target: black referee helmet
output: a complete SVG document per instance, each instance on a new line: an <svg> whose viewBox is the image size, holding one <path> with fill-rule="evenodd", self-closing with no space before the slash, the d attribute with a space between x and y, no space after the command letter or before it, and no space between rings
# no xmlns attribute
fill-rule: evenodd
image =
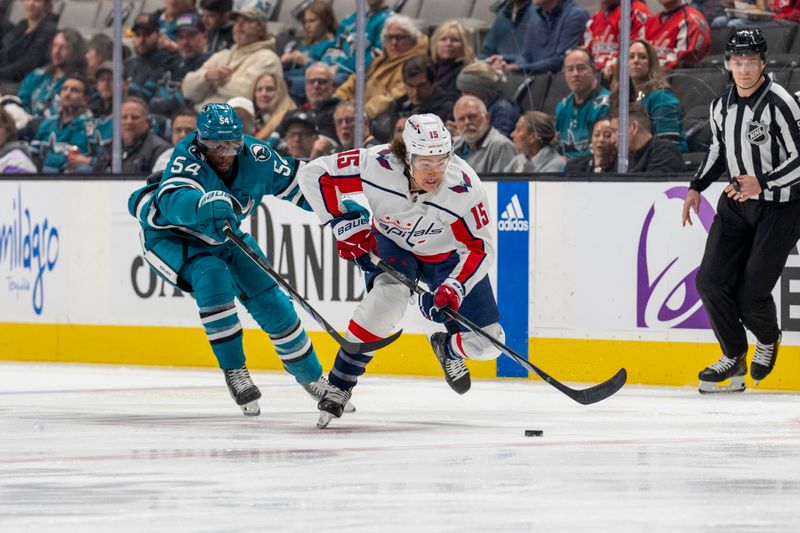
<svg viewBox="0 0 800 533"><path fill-rule="evenodd" d="M742 55L759 54L762 60L766 61L766 55L768 48L767 41L762 31L758 28L743 28L735 30L730 34L726 47L725 54L727 60L733 55Z"/></svg>

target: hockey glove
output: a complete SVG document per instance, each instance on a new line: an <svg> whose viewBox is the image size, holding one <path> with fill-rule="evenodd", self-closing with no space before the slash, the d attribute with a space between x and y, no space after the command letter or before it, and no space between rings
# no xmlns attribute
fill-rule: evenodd
<svg viewBox="0 0 800 533"><path fill-rule="evenodd" d="M199 230L206 235L218 242L224 242L227 238L224 233L225 222L230 222L235 229L238 223L230 195L222 191L211 191L204 194L197 203L197 225Z"/></svg>
<svg viewBox="0 0 800 533"><path fill-rule="evenodd" d="M359 211L349 211L331 221L331 227L337 242L337 252L342 259L353 261L365 272L375 271L377 267L371 263L369 252L376 248L376 240L371 231L369 220L364 218Z"/></svg>
<svg viewBox="0 0 800 533"><path fill-rule="evenodd" d="M349 199L344 199L342 202L346 213L351 213L356 212L362 217L369 222L371 216L370 211L359 203L353 200Z"/></svg>
<svg viewBox="0 0 800 533"><path fill-rule="evenodd" d="M419 306L423 316L432 321L442 323L450 319L442 310L446 307L454 311L458 311L464 296L464 289L462 284L454 279L448 277L437 289L434 293L425 293L420 296L419 301Z"/></svg>

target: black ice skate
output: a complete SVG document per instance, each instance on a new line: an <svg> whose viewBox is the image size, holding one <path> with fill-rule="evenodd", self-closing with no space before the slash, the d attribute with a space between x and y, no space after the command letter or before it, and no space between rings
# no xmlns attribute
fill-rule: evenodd
<svg viewBox="0 0 800 533"><path fill-rule="evenodd" d="M448 335L443 332L437 332L432 335L429 340L436 356L440 363L443 369L446 381L451 388L459 394L464 394L471 388L471 381L469 371L463 359L456 359L452 358L448 355L449 350L446 344L448 340Z"/></svg>
<svg viewBox="0 0 800 533"><path fill-rule="evenodd" d="M699 391L701 394L723 392L741 392L745 390L745 376L747 373L747 365L744 354L737 358L729 358L723 354L719 361L714 363L699 373L700 384ZM730 379L730 384L723 384Z"/></svg>
<svg viewBox="0 0 800 533"><path fill-rule="evenodd" d="M328 381L323 375L318 380L301 385L312 398L319 403L322 399L326 391L330 389L331 386ZM356 409L352 403L348 400L344 407L344 412L349 413L355 412Z"/></svg>
<svg viewBox="0 0 800 533"><path fill-rule="evenodd" d="M351 390L343 390L326 381L326 389L321 399L318 404L318 408L320 412L317 426L320 430L326 428L333 418L340 418L345 410L345 406L348 402L352 394Z"/></svg>
<svg viewBox="0 0 800 533"><path fill-rule="evenodd" d="M750 374L753 380L757 384L771 373L775 365L779 348L781 341L781 334L774 343L764 344L757 341L754 355L751 364Z"/></svg>
<svg viewBox="0 0 800 533"><path fill-rule="evenodd" d="M257 400L261 397L261 393L252 380L246 367L236 369L222 369L231 396L240 407L246 416L256 416L260 415L260 408Z"/></svg>

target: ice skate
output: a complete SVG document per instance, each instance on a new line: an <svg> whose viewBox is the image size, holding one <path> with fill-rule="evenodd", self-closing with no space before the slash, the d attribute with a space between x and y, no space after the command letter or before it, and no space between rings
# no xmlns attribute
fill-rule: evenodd
<svg viewBox="0 0 800 533"><path fill-rule="evenodd" d="M343 390L332 384L328 383L322 398L317 405L320 412L319 418L316 426L320 429L325 429L334 418L340 418L345 410L345 406L348 402L351 395L351 390Z"/></svg>
<svg viewBox="0 0 800 533"><path fill-rule="evenodd" d="M257 400L261 397L261 393L252 380L246 367L244 366L238 369L222 369L225 376L226 383L232 397L242 410L245 416L256 416L260 415L260 408Z"/></svg>
<svg viewBox="0 0 800 533"><path fill-rule="evenodd" d="M464 394L471 388L471 381L469 371L463 359L456 359L449 357L447 344L448 336L445 332L437 332L432 335L429 340L436 356L440 363L443 369L446 381L451 388L459 394Z"/></svg>
<svg viewBox="0 0 800 533"><path fill-rule="evenodd" d="M330 389L331 386L325 376L321 376L318 380L301 385L312 398L319 403L322 399L326 391ZM348 400L344 407L344 412L349 413L355 412L357 410L352 403Z"/></svg>
<svg viewBox="0 0 800 533"><path fill-rule="evenodd" d="M738 358L729 358L723 354L719 361L714 363L699 373L700 384L699 391L702 394L708 393L729 392L741 392L745 390L745 376L747 373L747 365L744 353ZM728 380L730 384L725 384Z"/></svg>
<svg viewBox="0 0 800 533"><path fill-rule="evenodd" d="M764 344L757 341L754 355L751 363L750 374L756 385L771 373L775 365L779 348L781 341L781 334L774 343Z"/></svg>

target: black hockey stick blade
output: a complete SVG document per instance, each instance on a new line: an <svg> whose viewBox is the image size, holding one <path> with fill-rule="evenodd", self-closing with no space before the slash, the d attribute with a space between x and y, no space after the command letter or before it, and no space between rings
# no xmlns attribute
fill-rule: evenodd
<svg viewBox="0 0 800 533"><path fill-rule="evenodd" d="M481 328L459 313L448 308L442 310L451 318L469 329L491 343L500 350L526 369L538 375L541 379L578 403L585 405L596 403L613 395L626 383L627 373L623 367L613 377L606 381L585 389L573 389L565 385L542 370L501 342L485 332ZM414 281L373 255L372 260L382 271L390 275L403 284L416 294L429 294L429 292L420 286Z"/></svg>
<svg viewBox="0 0 800 533"><path fill-rule="evenodd" d="M240 237L234 231L230 223L226 223L224 234L253 261L291 295L292 299L299 303L332 338L347 352L357 354L372 352L385 347L394 342L402 333L402 329L387 338L372 342L361 343L349 341L340 335L308 302L265 261Z"/></svg>
<svg viewBox="0 0 800 533"><path fill-rule="evenodd" d="M519 364L537 375L544 381L575 401L583 405L588 405L599 402L611 396L623 387L627 379L627 373L625 368L621 368L616 374L609 379L603 382L586 389L573 389L556 380L540 369L509 349L506 353L511 357Z"/></svg>

